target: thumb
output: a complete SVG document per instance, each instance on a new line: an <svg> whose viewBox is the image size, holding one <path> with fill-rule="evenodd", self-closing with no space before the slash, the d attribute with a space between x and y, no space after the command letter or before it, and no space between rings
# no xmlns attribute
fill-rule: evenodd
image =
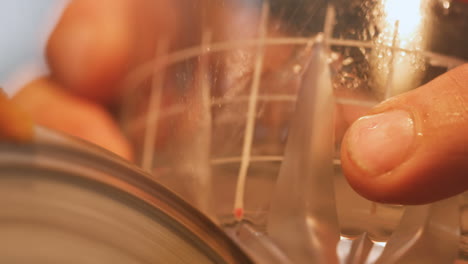
<svg viewBox="0 0 468 264"><path fill-rule="evenodd" d="M462 192L468 189L468 63L441 76L429 83L415 90L388 100L374 108L369 115L361 118L353 124L344 137L342 146L341 155L343 171L352 187L366 198L380 202L408 204L417 204L430 202L448 197Z"/></svg>

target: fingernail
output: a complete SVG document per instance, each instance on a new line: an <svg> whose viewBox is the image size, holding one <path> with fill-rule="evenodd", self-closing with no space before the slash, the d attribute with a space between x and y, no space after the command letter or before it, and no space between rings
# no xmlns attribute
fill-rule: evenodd
<svg viewBox="0 0 468 264"><path fill-rule="evenodd" d="M346 139L348 144L347 144L349 156L354 163L362 169L372 175L379 175L391 171L403 162L414 140L415 134L413 121L410 115L406 111L398 110L363 117L356 121L350 128Z"/></svg>

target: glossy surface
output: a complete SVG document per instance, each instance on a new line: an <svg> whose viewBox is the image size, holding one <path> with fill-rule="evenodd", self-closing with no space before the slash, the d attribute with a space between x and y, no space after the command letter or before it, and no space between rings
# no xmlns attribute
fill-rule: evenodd
<svg viewBox="0 0 468 264"><path fill-rule="evenodd" d="M227 236L204 216L166 189L152 181L136 168L107 152L83 142L41 129L37 129L34 143L22 146L4 143L0 145L0 201L2 209L0 213L0 228L3 235L0 239L1 251L0 258L1 262L61 262L78 261L82 263L108 262L117 263L146 263L150 262L189 263L249 263L250 261L230 240Z"/></svg>

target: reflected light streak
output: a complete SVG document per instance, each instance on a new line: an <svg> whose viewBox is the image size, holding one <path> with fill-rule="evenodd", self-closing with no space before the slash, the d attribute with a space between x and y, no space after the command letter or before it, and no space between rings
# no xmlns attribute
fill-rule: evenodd
<svg viewBox="0 0 468 264"><path fill-rule="evenodd" d="M382 44L393 48L398 47L410 50L419 51L424 49L424 10L424 6L425 0L382 0L381 7L383 12L381 20L384 30L380 36L378 41ZM380 69L376 77L381 81L380 94L382 94L384 99L401 93L414 88L420 84L424 65L423 59L416 53L411 53L399 52L383 49L381 49L377 64Z"/></svg>
<svg viewBox="0 0 468 264"><path fill-rule="evenodd" d="M385 0L384 5L384 10L386 17L386 23L388 23L388 29L390 30L389 34L393 35L392 33L395 29L395 22L399 21L398 35L400 43L403 47L408 48L406 45L416 44L414 39L421 35L421 26L423 18L422 15L422 8L421 4L422 0ZM416 48L415 46L410 48Z"/></svg>

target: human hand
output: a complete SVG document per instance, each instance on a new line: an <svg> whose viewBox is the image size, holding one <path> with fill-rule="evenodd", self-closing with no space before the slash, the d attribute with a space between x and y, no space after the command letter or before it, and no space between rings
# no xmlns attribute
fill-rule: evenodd
<svg viewBox="0 0 468 264"><path fill-rule="evenodd" d="M50 76L34 81L22 89L12 100L30 114L36 123L83 138L112 151L131 160L132 150L113 118L118 109L122 89L121 85L126 76L141 65L154 59L156 47L161 40L169 42L169 52L189 46L199 45L201 33L200 10L193 10L187 7L191 1L151 0L134 1L130 0L104 1L74 0L66 8L58 24L50 36L46 53L51 72ZM254 37L257 27L247 28L246 24L258 25L257 14L249 8L236 12L241 5L233 3L232 7L225 4L213 4L217 9L202 19L209 21L213 36L217 40ZM229 61L229 65L223 68L226 72L235 67L233 78L225 78L227 85L232 85L251 73L253 66L254 48L237 50L230 55L223 56L221 64L226 65L225 61ZM265 71L276 67L289 57L289 50L282 47L279 53L276 46L265 50ZM270 35L278 35L278 30L269 30ZM219 20L229 20L231 24L225 25ZM181 30L182 26L188 30Z"/></svg>
<svg viewBox="0 0 468 264"><path fill-rule="evenodd" d="M168 0L154 1L108 0L101 1L83 0L75 0L70 2L49 39L46 54L51 72L50 76L44 77L30 83L12 98L13 103L20 107L31 116L34 122L90 141L128 159L132 159L132 151L129 144L123 135L109 110L117 100L120 91L119 82L136 61L149 57L155 42L161 36L173 38L176 32L177 22L173 1Z"/></svg>
<svg viewBox="0 0 468 264"><path fill-rule="evenodd" d="M465 64L437 78L431 82L417 89L390 99L377 106L366 116L361 118L352 125L343 139L341 156L343 170L352 187L365 197L379 202L405 204L418 204L431 202L460 193L468 189L468 64Z"/></svg>

